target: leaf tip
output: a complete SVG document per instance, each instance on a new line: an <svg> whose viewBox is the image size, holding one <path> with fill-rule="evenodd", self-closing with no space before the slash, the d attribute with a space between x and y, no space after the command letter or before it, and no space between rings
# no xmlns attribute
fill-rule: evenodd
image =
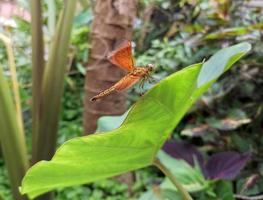
<svg viewBox="0 0 263 200"><path fill-rule="evenodd" d="M248 52L250 51L252 47L250 43L246 42L242 42L222 49L220 50L204 63L203 64L200 72L197 79L197 87L199 88L209 82L216 79L225 71L237 61Z"/></svg>

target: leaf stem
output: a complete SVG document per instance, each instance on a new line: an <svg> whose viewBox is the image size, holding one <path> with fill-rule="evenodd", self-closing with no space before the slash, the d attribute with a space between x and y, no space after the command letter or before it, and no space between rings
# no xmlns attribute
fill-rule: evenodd
<svg viewBox="0 0 263 200"><path fill-rule="evenodd" d="M41 98L40 103L41 121L39 121L38 129L37 142L36 147L34 156L33 161L35 162L41 160L50 160L54 154L56 147L57 134L58 130L59 118L61 99L63 92L64 80L66 72L67 62L68 49L70 42L70 36L74 17L75 9L77 2L76 0L64 0L64 6L60 14L60 15L50 48L49 52L49 56L46 64L41 85Z"/></svg>
<svg viewBox="0 0 263 200"><path fill-rule="evenodd" d="M154 165L164 173L170 180L175 186L178 190L182 196L184 200L193 200L190 195L184 188L177 180L174 175L170 172L170 170L165 167L159 160L159 159L156 158L153 163L153 165Z"/></svg>
<svg viewBox="0 0 263 200"><path fill-rule="evenodd" d="M38 143L37 143L40 132L39 128L40 124L40 102L43 98L42 93L42 83L45 63L44 56L44 43L42 27L43 26L42 11L42 0L30 0L31 14L31 24L32 46L32 84L33 82L32 91L32 165L38 161L37 156L37 151L36 151Z"/></svg>

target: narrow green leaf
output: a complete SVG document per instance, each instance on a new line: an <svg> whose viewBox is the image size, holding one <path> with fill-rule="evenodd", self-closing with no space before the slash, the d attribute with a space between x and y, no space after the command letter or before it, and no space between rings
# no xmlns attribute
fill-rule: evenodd
<svg viewBox="0 0 263 200"><path fill-rule="evenodd" d="M26 146L23 133L19 129L16 117L16 112L15 108L11 94L10 87L9 89L8 84L4 78L3 73L1 67L0 68L0 127L1 129L0 133L0 137L1 145L4 156L5 162L8 172L9 177L10 179L12 192L15 199L19 200L26 199L26 196L22 197L19 192L18 188L25 173L28 167L28 162L27 157Z"/></svg>
<svg viewBox="0 0 263 200"><path fill-rule="evenodd" d="M202 64L195 64L184 69L166 78L146 93L131 109L123 124L118 128L103 134L98 134L72 139L63 144L57 151L51 161L42 161L33 166L28 172L22 183L22 194L26 193L32 198L49 191L58 188L86 183L117 175L122 173L151 165L158 151L170 134L174 128L180 121L184 115L191 106L200 96L204 92L210 87L214 80L207 83L198 88L196 87L198 75ZM225 64L224 68L228 69L231 65Z"/></svg>
<svg viewBox="0 0 263 200"><path fill-rule="evenodd" d="M8 64L11 74L12 85L15 105L16 109L16 113L17 123L18 123L21 134L24 134L24 127L22 113L21 108L21 104L19 90L19 84L17 78L17 74L16 70L15 59L13 50L12 46L12 42L9 38L4 35L0 33L0 40L2 40L5 45L8 59Z"/></svg>
<svg viewBox="0 0 263 200"><path fill-rule="evenodd" d="M206 62L204 63L200 73L198 77L197 84L198 87L200 87L208 82L217 78L228 68L227 65L230 66L232 65L248 52L251 48L250 44L246 42L242 43L240 43L220 50L214 55Z"/></svg>
<svg viewBox="0 0 263 200"><path fill-rule="evenodd" d="M205 36L204 39L208 40L215 39L222 39L227 37L231 37L247 34L253 30L251 27L236 27L232 28L229 28L222 30L211 33Z"/></svg>

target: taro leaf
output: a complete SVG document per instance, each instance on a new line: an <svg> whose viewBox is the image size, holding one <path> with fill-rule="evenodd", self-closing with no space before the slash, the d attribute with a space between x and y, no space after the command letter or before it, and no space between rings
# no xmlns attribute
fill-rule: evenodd
<svg viewBox="0 0 263 200"><path fill-rule="evenodd" d="M215 80L205 84L201 87L197 88L197 78L202 64L195 64L184 69L168 77L160 82L145 94L131 109L123 124L118 128L103 134L94 134L89 136L76 138L70 140L63 144L57 151L51 161L41 161L30 168L23 180L21 190L22 194L27 194L31 199L46 192L59 188L87 183L121 174L128 171L134 170L151 165L158 151L173 130L191 106L211 85ZM226 64L223 68L228 69L237 59L237 57L230 59L221 52L223 58L218 58L218 62ZM244 54L243 50L236 49L236 55ZM211 68L214 69L214 63L212 63ZM226 51L227 55L230 52Z"/></svg>
<svg viewBox="0 0 263 200"><path fill-rule="evenodd" d="M206 83L217 78L227 69L223 66L225 66L228 64L231 66L233 64L237 61L251 49L251 45L249 43L243 42L220 50L214 55L206 62L204 63L197 80L197 86L200 87Z"/></svg>
<svg viewBox="0 0 263 200"><path fill-rule="evenodd" d="M218 153L212 156L206 164L205 167L204 173L206 178L213 179L234 179L245 165L249 161L250 157L247 153L243 155L236 152L228 151L230 152L224 152Z"/></svg>
<svg viewBox="0 0 263 200"><path fill-rule="evenodd" d="M158 187L155 187L150 190L149 190L143 194L142 195L139 199L140 200L176 200L182 200L182 198L180 194L174 190L166 189L162 189L157 186Z"/></svg>
<svg viewBox="0 0 263 200"><path fill-rule="evenodd" d="M127 116L129 111L130 110L126 111L123 115L117 116L104 116L99 118L98 123L98 127L96 131L97 132L109 131L117 128L121 125Z"/></svg>
<svg viewBox="0 0 263 200"><path fill-rule="evenodd" d="M207 185L207 181L205 180L201 171L199 167L198 166L194 167L190 166L188 163L183 160L175 159L167 154L163 151L159 151L158 154L158 158L167 169L169 169L176 178L183 186L186 190L190 192L194 192L199 191L205 189ZM176 190L175 186L171 183L169 179L166 177L164 181L161 185L161 188L166 189L171 189Z"/></svg>
<svg viewBox="0 0 263 200"><path fill-rule="evenodd" d="M187 162L187 163L193 167L194 167L195 162L195 158L198 161L199 165L202 165L204 161L203 158L203 157L196 147L193 145L189 143L184 141L168 140L164 145L162 149L168 154L173 157L178 159L182 159Z"/></svg>

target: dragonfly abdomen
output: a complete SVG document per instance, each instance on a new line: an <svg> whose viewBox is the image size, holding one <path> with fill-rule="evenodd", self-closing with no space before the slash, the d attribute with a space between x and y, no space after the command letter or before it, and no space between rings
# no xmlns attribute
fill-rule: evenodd
<svg viewBox="0 0 263 200"><path fill-rule="evenodd" d="M95 101L105 96L107 96L116 90L116 89L115 85L107 89L102 92L101 92L97 95L91 98L90 101Z"/></svg>

